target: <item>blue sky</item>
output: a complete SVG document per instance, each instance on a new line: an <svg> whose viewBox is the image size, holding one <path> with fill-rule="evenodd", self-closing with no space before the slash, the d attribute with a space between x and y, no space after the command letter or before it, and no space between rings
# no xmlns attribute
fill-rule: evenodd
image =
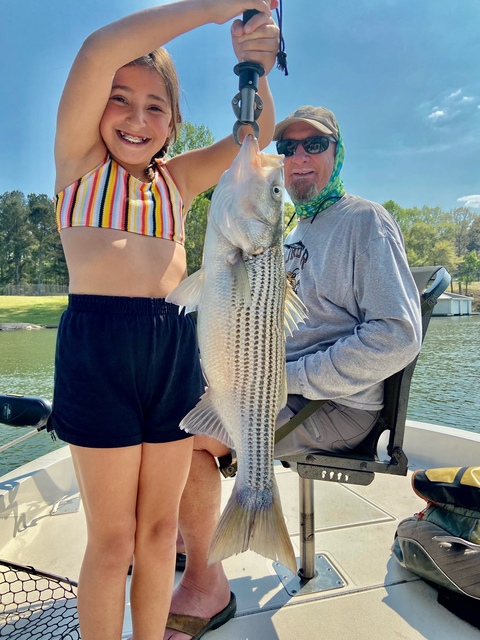
<svg viewBox="0 0 480 640"><path fill-rule="evenodd" d="M302 104L322 105L334 110L345 138L346 154L342 175L348 191L378 202L394 199L400 206L439 206L446 211L465 205L480 213L480 0L284 0L284 26L289 76L273 69L269 77L279 120ZM54 173L53 146L56 111L68 70L83 40L96 28L134 11L153 4L144 0L1 0L0 45L1 74L0 163L0 193L13 190L53 195ZM230 103L238 88L238 79L232 71L236 62L230 43L229 26L206 25L166 45L176 63L183 90L183 117L190 122L207 125L217 139L231 132L235 119Z"/></svg>

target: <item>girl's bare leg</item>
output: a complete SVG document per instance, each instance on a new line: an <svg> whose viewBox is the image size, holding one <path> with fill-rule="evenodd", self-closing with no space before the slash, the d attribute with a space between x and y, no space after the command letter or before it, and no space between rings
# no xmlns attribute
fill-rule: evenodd
<svg viewBox="0 0 480 640"><path fill-rule="evenodd" d="M162 640L171 600L175 569L175 560L179 505L189 471L194 438L188 439L162 444L144 444L140 469L137 508L137 527L135 541L134 563L130 593L131 599L134 640Z"/></svg>
<svg viewBox="0 0 480 640"><path fill-rule="evenodd" d="M134 637L140 640L160 640L163 636L173 586L175 547L179 503L189 470L193 438L162 444L145 444L133 447L105 449L95 449L71 446L72 454L86 515L88 540L80 575L78 593L78 609L82 640L120 640L123 626L126 578L132 555L134 555L134 567L131 586L131 600Z"/></svg>
<svg viewBox="0 0 480 640"><path fill-rule="evenodd" d="M77 601L82 640L119 640L122 631L125 599L125 584L129 563L134 549L137 488L141 457L141 446L104 449L71 446L72 456L80 489L87 522L87 545L80 574Z"/></svg>

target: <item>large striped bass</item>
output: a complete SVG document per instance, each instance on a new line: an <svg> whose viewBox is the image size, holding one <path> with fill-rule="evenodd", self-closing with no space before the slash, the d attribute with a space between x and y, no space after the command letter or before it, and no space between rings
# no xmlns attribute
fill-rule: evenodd
<svg viewBox="0 0 480 640"><path fill-rule="evenodd" d="M238 470L232 494L222 514L210 547L209 561L213 563L249 549L284 564L296 573L295 556L284 520L278 490L273 471L275 422L278 412L286 403L285 333L290 333L305 316L304 306L287 283L283 255L283 157L259 152L256 138L249 134L232 166L221 177L212 199L207 227L202 268L182 282L166 299L198 312L198 338L202 363L208 387L198 404L182 421L181 427L191 433L212 436L236 451Z"/></svg>

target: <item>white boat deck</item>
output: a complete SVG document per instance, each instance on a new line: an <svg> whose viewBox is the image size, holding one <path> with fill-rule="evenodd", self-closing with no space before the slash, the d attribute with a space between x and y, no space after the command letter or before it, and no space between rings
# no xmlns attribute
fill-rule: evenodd
<svg viewBox="0 0 480 640"><path fill-rule="evenodd" d="M331 589L315 592L315 582L304 585L287 570L278 572L274 562L250 552L226 560L225 567L239 606L235 618L219 629L204 636L212 640L291 640L300 636L304 640L336 639L377 640L480 640L480 631L451 614L436 602L436 591L411 573L401 568L392 556L390 549L398 521L422 509L426 504L411 491L410 472L407 478L377 475L373 483L367 487L324 482L315 482L316 554L328 559L341 577L333 576ZM0 558L77 580L85 541L85 525L67 448L44 457L0 479ZM406 447L412 466L468 466L480 461L480 435L415 423L407 430ZM285 516L295 550L299 553L298 496L298 475L278 464L276 471ZM234 480L224 480L223 498L225 502ZM129 608L127 604L125 626L125 638L130 632ZM426 450L435 456L426 458Z"/></svg>

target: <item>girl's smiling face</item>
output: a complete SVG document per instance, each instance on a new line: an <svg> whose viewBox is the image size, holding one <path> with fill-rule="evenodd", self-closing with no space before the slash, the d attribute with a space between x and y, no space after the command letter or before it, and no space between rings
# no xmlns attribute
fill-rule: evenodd
<svg viewBox="0 0 480 640"><path fill-rule="evenodd" d="M115 74L109 99L100 122L100 133L111 156L130 174L142 180L146 180L145 171L152 158L163 146L170 135L172 112L166 87L159 73L153 69L133 64L122 67Z"/></svg>

